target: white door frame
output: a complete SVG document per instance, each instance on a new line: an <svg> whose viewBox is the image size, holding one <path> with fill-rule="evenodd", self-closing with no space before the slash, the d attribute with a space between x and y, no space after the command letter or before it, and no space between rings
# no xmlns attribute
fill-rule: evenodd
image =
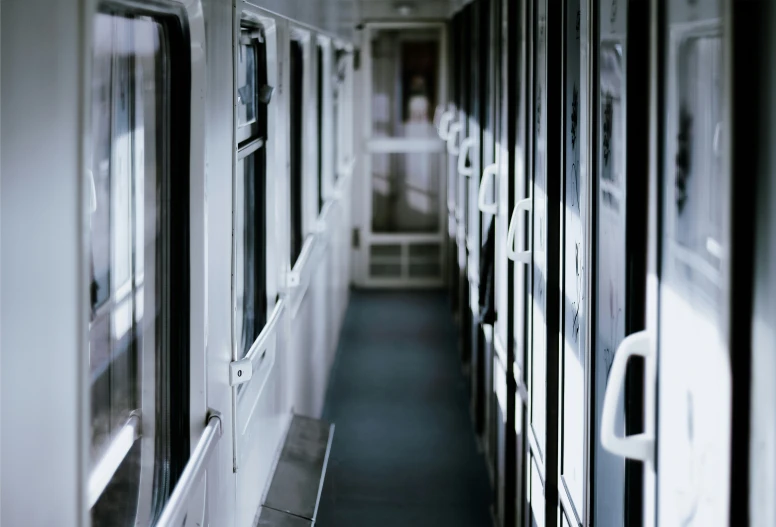
<svg viewBox="0 0 776 527"><path fill-rule="evenodd" d="M446 260L447 179L441 167L446 166L441 162L445 144L435 137L423 141L401 138L372 138L372 109L371 105L372 81L371 36L376 30L389 29L437 29L439 33L439 49L437 101L445 101L447 94L447 25L441 21L424 22L370 22L365 25L363 36L363 69L361 73L364 88L362 129L363 177L361 181L361 205L355 204L357 214L356 227L360 232L359 246L356 251L355 281L357 285L371 287L440 287L445 284ZM372 223L372 200L371 153L440 153L439 195L438 206L438 230L433 233L373 233L371 229ZM410 278L408 272L410 261L409 251L413 244L439 244L438 260L440 264L438 277L430 278ZM370 258L370 248L374 245L401 245L401 255L397 258L393 257L381 263L401 264L402 278L375 278L370 276L370 263L377 260Z"/></svg>

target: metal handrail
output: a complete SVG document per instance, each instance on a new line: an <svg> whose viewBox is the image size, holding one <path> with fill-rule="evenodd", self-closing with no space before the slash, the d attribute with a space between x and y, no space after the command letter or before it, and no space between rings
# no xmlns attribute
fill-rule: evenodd
<svg viewBox="0 0 776 527"><path fill-rule="evenodd" d="M208 417L207 424L198 442L155 527L178 527L181 523L192 494L197 488L203 477L209 460L215 450L222 433L222 427L220 414L216 412L211 412Z"/></svg>

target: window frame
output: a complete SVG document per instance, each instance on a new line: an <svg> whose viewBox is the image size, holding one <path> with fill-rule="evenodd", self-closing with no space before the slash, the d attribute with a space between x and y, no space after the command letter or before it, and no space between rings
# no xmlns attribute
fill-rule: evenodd
<svg viewBox="0 0 776 527"><path fill-rule="evenodd" d="M176 199L170 199L167 230L157 242L159 250L167 253L167 275L162 295L162 303L168 306L168 315L163 322L168 328L166 374L162 380L157 377L157 345L150 349L144 348L137 358L139 408L132 411L125 425L113 436L103 454L88 474L87 503L90 512L109 489L109 485L138 439L148 446L142 449L136 517L153 518L160 515L189 459L192 436L189 424L196 402L191 395L192 359L196 360L196 342L192 342L192 328L199 324L190 317L196 299L192 299L191 281L197 270L189 268L192 261L192 224L195 219L190 211L192 188L196 182L192 175L201 173L204 162L197 153L203 151L196 143L204 143L200 134L192 131L191 122L200 116L189 94L193 91L197 69L191 55L192 33L203 31L189 8L182 2L176 0L164 5L154 3L142 4L128 0L103 0L85 16L88 26L98 13L128 19L141 16L150 18L163 29L164 35L159 52L163 70L160 74L161 89L157 101L162 103L157 110L158 135L163 143L158 162L162 169L158 177L163 181L164 195L174 192ZM158 459L159 439L157 431L157 418L166 429L168 442L163 461ZM168 403L164 409L156 409L158 391L167 392ZM89 247L85 243L83 264L90 262ZM167 411L174 419L158 419L158 413ZM89 288L84 289L87 305L91 305ZM164 477L163 465L169 468L169 476ZM90 60L92 56L89 50L84 59ZM85 416L91 427L91 414ZM159 486L164 496L159 500ZM184 95L172 97L172 93Z"/></svg>
<svg viewBox="0 0 776 527"><path fill-rule="evenodd" d="M271 203L272 188L270 168L274 162L274 156L271 151L274 144L270 135L270 130L275 130L270 121L270 113L274 117L274 107L268 102L262 112L258 106L264 104L258 99L260 87L258 84L263 76L270 87L277 83L271 73L270 44L267 33L275 34L274 21L263 18L244 9L239 10L235 22L235 41L233 57L233 138L232 142L233 158L232 177L233 191L232 214L232 332L232 359L236 361L247 357L262 339L262 334L268 323L275 305L275 295L271 282L272 261L270 257L274 243L270 238L272 229L268 228L274 213ZM236 279L243 262L237 258L241 238L237 231L237 203L245 200L244 183L240 182L237 177L239 163L245 162L263 149L263 176L259 177L263 188L260 195L257 187L257 198L263 198L263 203L259 214L263 215L262 228L264 233L259 237L264 249L258 254L262 261L257 266L256 279L263 272L263 286L254 288L264 295L264 317L259 324L260 328L248 348L243 351L237 333L238 316L243 314L238 303ZM243 38L242 32L246 29L255 29L256 33L250 37L257 51L256 88L256 130L250 132L247 138L240 140L238 76L240 45ZM262 74L258 68L263 65L266 71ZM242 385L238 385L238 393L242 394ZM263 48L264 55L263 60L259 56ZM263 118L267 119L265 123L259 122Z"/></svg>
<svg viewBox="0 0 776 527"><path fill-rule="evenodd" d="M310 31L290 23L288 27L288 87L287 108L289 116L288 136L289 146L288 150L289 168L288 182L289 242L288 258L290 271L300 274L312 251L313 237L309 235L313 232L318 213L314 214L317 188L307 180L314 174L317 163L315 148L304 149L305 145L316 144L315 133L316 127L310 121L315 118L314 105L315 92L312 88L313 73L311 68L313 35ZM300 46L302 59L300 109L299 121L301 128L297 132L291 118L292 107L295 103L291 76L292 46L295 41ZM297 161L299 170L299 212L294 211L293 180L295 176L294 171L294 134L298 134L299 150ZM293 232L296 227L299 228L298 253L292 257L293 246L292 242ZM299 226L297 226L294 217L298 213ZM288 285L298 281L292 279Z"/></svg>

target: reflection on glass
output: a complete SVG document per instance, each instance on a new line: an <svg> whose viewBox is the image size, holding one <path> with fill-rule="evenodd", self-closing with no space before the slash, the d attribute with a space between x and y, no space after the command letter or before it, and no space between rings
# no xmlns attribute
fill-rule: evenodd
<svg viewBox="0 0 776 527"><path fill-rule="evenodd" d="M722 47L721 38L717 36L704 36L685 39L679 47L677 63L678 85L678 98L676 111L672 115L674 120L675 142L674 164L675 168L674 190L674 240L690 253L684 255L685 261L698 260L693 264L711 277L719 273L722 253L722 230L725 193L721 189L722 181Z"/></svg>
<svg viewBox="0 0 776 527"><path fill-rule="evenodd" d="M411 137L434 138L435 131L432 123L433 109L437 103L439 48L439 31L431 29L421 29L411 30L381 30L375 33L372 42L372 105L373 137Z"/></svg>
<svg viewBox="0 0 776 527"><path fill-rule="evenodd" d="M94 467L134 410L140 410L139 373L142 356L149 347L154 354L158 295L155 265L159 211L156 125L159 112L162 28L149 17L126 18L99 13L95 17L91 98L91 153L87 172L90 219L90 293L89 353L91 388L91 446L90 465ZM137 442L117 473L112 484L122 488L121 507L104 504L109 487L92 510L94 524L134 524L135 506L139 481L139 442ZM144 294L145 283L151 284L148 296Z"/></svg>
<svg viewBox="0 0 776 527"><path fill-rule="evenodd" d="M600 100L600 125L599 168L600 172L599 195L600 208L599 217L598 295L599 299L597 341L605 374L604 385L614 357L614 352L624 336L625 268L625 203L624 170L625 166L623 97L624 79L622 49L620 44L612 42L601 42Z"/></svg>
<svg viewBox="0 0 776 527"><path fill-rule="evenodd" d="M439 155L434 153L372 154L373 217L372 224L372 232L436 232L440 229L439 214L440 209L439 198Z"/></svg>

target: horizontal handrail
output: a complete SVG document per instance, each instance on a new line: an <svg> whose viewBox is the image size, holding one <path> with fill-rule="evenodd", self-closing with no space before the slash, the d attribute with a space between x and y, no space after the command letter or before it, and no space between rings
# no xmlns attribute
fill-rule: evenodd
<svg viewBox="0 0 776 527"><path fill-rule="evenodd" d="M208 418L207 423L199 440L157 523L155 527L178 527L181 523L192 494L197 488L204 475L209 460L215 450L222 433L222 428L220 416L217 412L211 412Z"/></svg>
<svg viewBox="0 0 776 527"><path fill-rule="evenodd" d="M288 288L298 287L301 283L302 275L313 252L316 240L316 234L312 233L306 237L301 251L292 269L287 275L286 286Z"/></svg>
<svg viewBox="0 0 776 527"><path fill-rule="evenodd" d="M335 207L336 203L341 196L335 196L335 199L327 201L322 207L318 217L313 228L315 233L321 233L325 232L329 221Z"/></svg>

